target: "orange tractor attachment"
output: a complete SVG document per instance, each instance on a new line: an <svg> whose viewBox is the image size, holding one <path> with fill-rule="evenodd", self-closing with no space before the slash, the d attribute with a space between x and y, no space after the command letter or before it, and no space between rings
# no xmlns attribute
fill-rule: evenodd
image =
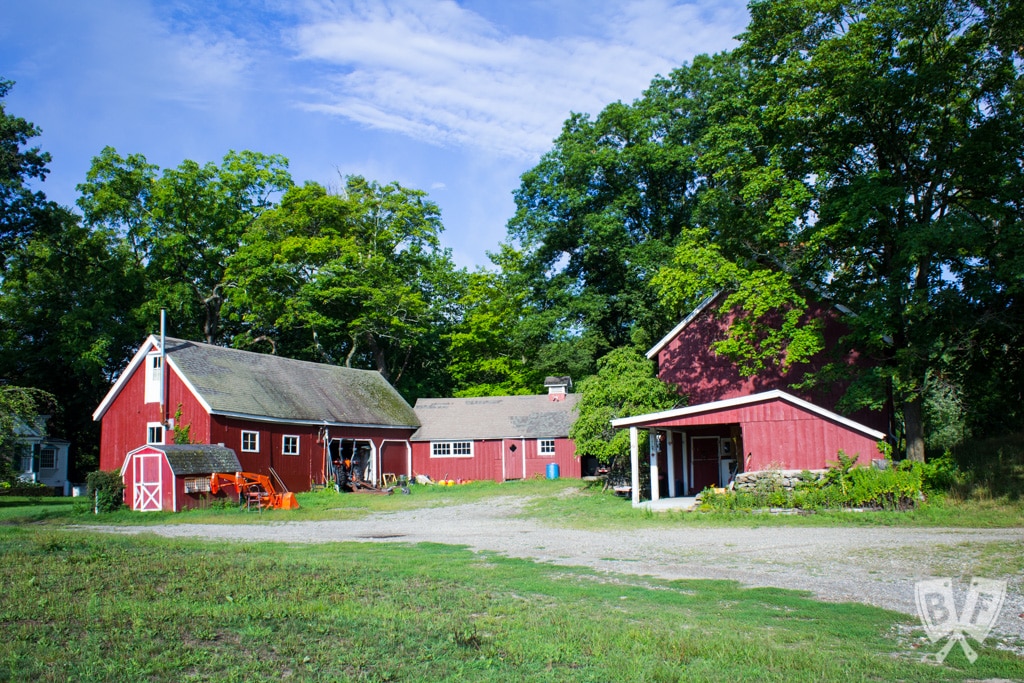
<svg viewBox="0 0 1024 683"><path fill-rule="evenodd" d="M239 496L239 503L249 506L255 505L259 508L284 509L297 509L299 505L293 493L285 491L280 493L275 489L269 476L247 472L236 472L235 474L215 473L211 474L211 491L215 496L223 486L234 486Z"/></svg>

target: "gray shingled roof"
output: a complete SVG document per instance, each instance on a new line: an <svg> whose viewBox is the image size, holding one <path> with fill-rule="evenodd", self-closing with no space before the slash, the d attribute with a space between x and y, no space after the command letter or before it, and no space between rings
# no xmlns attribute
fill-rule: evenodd
<svg viewBox="0 0 1024 683"><path fill-rule="evenodd" d="M216 472L234 473L241 470L241 465L235 453L232 449L223 446L198 444L154 445L150 447L165 453L173 473L177 476L204 474L210 474Z"/></svg>
<svg viewBox="0 0 1024 683"><path fill-rule="evenodd" d="M546 395L437 399L419 399L414 408L422 426L411 438L416 441L473 439L526 438L554 438L567 437L569 429L577 417L576 408L580 394L566 394L563 401L553 401Z"/></svg>
<svg viewBox="0 0 1024 683"><path fill-rule="evenodd" d="M192 385L214 413L294 421L328 422L334 424L416 427L419 423L413 410L395 389L377 372L315 363L168 338L166 352L171 361Z"/></svg>

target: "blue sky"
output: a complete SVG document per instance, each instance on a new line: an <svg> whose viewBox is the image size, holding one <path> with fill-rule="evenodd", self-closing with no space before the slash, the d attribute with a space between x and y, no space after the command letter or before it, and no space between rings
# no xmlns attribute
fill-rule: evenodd
<svg viewBox="0 0 1024 683"><path fill-rule="evenodd" d="M141 153L160 167L175 167L184 159L219 162L227 151L247 149L287 156L294 179L338 186L340 175L355 174L425 190L441 208L445 229L442 239L460 266L488 265L486 254L504 240L520 175L540 160L571 111L597 114L608 102L635 100L656 74L665 74L697 54L731 48L748 20L744 2L730 0L612 2L603 0L381 0L376 2L243 0L4 0L0 37L0 76L17 83L6 99L7 111L36 123L44 132L36 142L53 156L50 175L40 188L60 204L73 205L91 159L109 144L122 154Z"/></svg>

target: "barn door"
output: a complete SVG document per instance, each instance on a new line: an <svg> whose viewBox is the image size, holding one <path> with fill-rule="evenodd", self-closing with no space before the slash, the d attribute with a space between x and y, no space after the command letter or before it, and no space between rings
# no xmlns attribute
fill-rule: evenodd
<svg viewBox="0 0 1024 683"><path fill-rule="evenodd" d="M503 464L504 480L511 480L523 479L525 475L524 470L524 460L525 454L522 448L523 444L512 441L504 441Z"/></svg>
<svg viewBox="0 0 1024 683"><path fill-rule="evenodd" d="M706 486L719 486L719 436L697 436L691 438L691 461L692 465L691 494L700 493Z"/></svg>
<svg viewBox="0 0 1024 683"><path fill-rule="evenodd" d="M140 511L158 511L162 509L162 455L157 453L134 455L133 462L134 486L133 491L133 510Z"/></svg>

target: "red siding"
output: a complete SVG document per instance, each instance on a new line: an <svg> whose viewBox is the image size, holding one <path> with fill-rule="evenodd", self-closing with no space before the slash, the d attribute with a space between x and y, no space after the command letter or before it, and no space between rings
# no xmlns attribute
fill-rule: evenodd
<svg viewBox="0 0 1024 683"><path fill-rule="evenodd" d="M566 438L555 439L555 456L538 455L539 444L537 439L477 440L473 442L473 456L464 458L431 458L431 442L413 442L413 469L416 474L425 474L434 479L492 480L499 482L506 480L546 475L547 464L554 462L558 464L561 477L579 478L581 474L580 460L575 456L574 442ZM524 449L525 453L525 474L523 470ZM510 449L513 444L516 448L514 452Z"/></svg>
<svg viewBox="0 0 1024 683"><path fill-rule="evenodd" d="M737 424L741 427L744 462L743 471L752 471L776 467L784 469L818 469L826 467L828 462L835 461L839 449L850 455L858 454L861 464L869 464L871 459L879 457L875 440L859 431L788 403L780 399L647 423L644 429L682 428Z"/></svg>
<svg viewBox="0 0 1024 683"><path fill-rule="evenodd" d="M101 427L100 469L109 471L120 469L128 453L146 443L148 422L163 422L158 402L144 403L145 379L142 364L129 378L102 418ZM210 424L209 417L197 399L172 369L168 368L166 417L173 418L179 404L183 407L180 425L191 424L191 437L194 442L208 442ZM165 436L166 443L173 443L173 433L168 430Z"/></svg>
<svg viewBox="0 0 1024 683"><path fill-rule="evenodd" d="M828 389L810 390L795 390L792 385L802 381L808 373L819 370L829 362L841 361L849 365L864 365L865 361L854 351L840 342L846 330L836 309L812 305L808 317L824 321L825 350L809 363L796 364L785 372L776 367L768 367L756 377L743 377L730 360L712 351L713 343L724 339L734 316L717 317L719 302L717 299L658 352L658 376L664 381L675 385L682 394L688 397L690 406L780 389L834 412L846 389L845 384L833 384ZM861 411L850 416L855 421L883 432L888 432L887 418L883 412Z"/></svg>
<svg viewBox="0 0 1024 683"><path fill-rule="evenodd" d="M271 423L218 416L214 416L211 429L211 443L221 443L235 451L244 471L267 474L272 466L291 491L308 491L312 482L323 483L326 444L322 427L309 425L294 425ZM378 459L382 443L397 441L404 443L411 435L413 430L348 427L330 427L326 434L327 439L352 439L372 442ZM241 435L243 431L256 431L259 435L259 452L244 452L241 447ZM299 437L299 455L283 455L283 439L286 435Z"/></svg>

